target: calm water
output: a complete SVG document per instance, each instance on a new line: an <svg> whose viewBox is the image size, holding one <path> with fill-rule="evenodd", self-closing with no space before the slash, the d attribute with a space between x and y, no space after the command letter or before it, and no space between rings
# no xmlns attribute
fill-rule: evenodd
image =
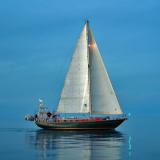
<svg viewBox="0 0 160 160"><path fill-rule="evenodd" d="M29 122L22 121L13 121L9 123L9 121L4 122L5 126L6 127L0 128L0 158L4 160L15 159L38 159L42 160L55 159L55 160L62 159L70 160L79 159L92 160L96 159L101 160L107 159L111 160L140 159L159 159L160 155L160 139L159 141L160 129L159 124L160 118L157 116L151 116L151 117L142 115L135 118L130 116L130 120L122 125L115 131L111 132L101 131L61 131L48 131L39 129L33 125Z"/></svg>

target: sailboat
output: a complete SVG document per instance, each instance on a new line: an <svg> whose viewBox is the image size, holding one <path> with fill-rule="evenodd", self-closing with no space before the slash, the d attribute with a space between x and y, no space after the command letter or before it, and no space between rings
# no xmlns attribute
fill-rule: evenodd
<svg viewBox="0 0 160 160"><path fill-rule="evenodd" d="M34 121L37 126L44 129L70 130L74 130L97 129L95 130L104 129L114 129L120 125L123 121L127 120L127 116L123 113L113 88L108 74L103 61L99 50L93 34L90 28L89 21L87 21L84 26L77 43L71 61L68 72L65 79L64 86L62 90L59 103L56 111L52 112L48 111L45 106L43 100L39 99L39 109L38 113L33 116L27 115L24 119Z"/></svg>

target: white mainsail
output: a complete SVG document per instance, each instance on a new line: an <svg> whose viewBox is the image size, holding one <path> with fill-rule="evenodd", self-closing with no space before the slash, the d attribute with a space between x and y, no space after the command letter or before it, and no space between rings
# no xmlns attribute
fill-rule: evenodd
<svg viewBox="0 0 160 160"><path fill-rule="evenodd" d="M57 111L63 113L81 113L79 112L85 113L89 112L89 87L88 68L88 44L87 29L87 25L85 25L83 30L81 34L75 49L70 66L65 81L64 87L62 91L60 100L59 104L58 109Z"/></svg>
<svg viewBox="0 0 160 160"><path fill-rule="evenodd" d="M62 91L60 100L57 111L63 113L86 113L91 112L89 113L104 114L122 114L122 112L114 91L110 80L106 70L94 37L89 28L88 21L84 27L77 44L72 59L65 81L64 87Z"/></svg>

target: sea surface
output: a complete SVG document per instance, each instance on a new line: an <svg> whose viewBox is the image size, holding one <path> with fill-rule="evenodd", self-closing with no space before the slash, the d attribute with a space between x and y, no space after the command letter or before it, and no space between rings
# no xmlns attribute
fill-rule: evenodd
<svg viewBox="0 0 160 160"><path fill-rule="evenodd" d="M141 159L150 160L159 159L160 155L160 126L159 128L160 117L156 116L141 115L137 116L131 115L128 121L125 122L119 127L114 131L61 131L49 131L37 128L32 122L30 122L20 119L10 121L7 117L5 120L1 118L1 123L3 122L0 128L0 159L5 160L21 159L26 160L30 159L31 160L60 160L58 159L67 160L108 160L134 160Z"/></svg>

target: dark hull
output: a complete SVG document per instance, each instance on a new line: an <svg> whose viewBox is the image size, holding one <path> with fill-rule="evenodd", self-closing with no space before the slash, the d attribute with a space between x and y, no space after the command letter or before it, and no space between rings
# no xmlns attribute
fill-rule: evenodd
<svg viewBox="0 0 160 160"><path fill-rule="evenodd" d="M54 122L39 121L39 122L37 121L35 122L37 126L44 129L55 130L110 130L114 129L119 126L122 122L126 120L127 119L119 119L115 120L106 120L100 121L84 122L62 122L58 123Z"/></svg>

